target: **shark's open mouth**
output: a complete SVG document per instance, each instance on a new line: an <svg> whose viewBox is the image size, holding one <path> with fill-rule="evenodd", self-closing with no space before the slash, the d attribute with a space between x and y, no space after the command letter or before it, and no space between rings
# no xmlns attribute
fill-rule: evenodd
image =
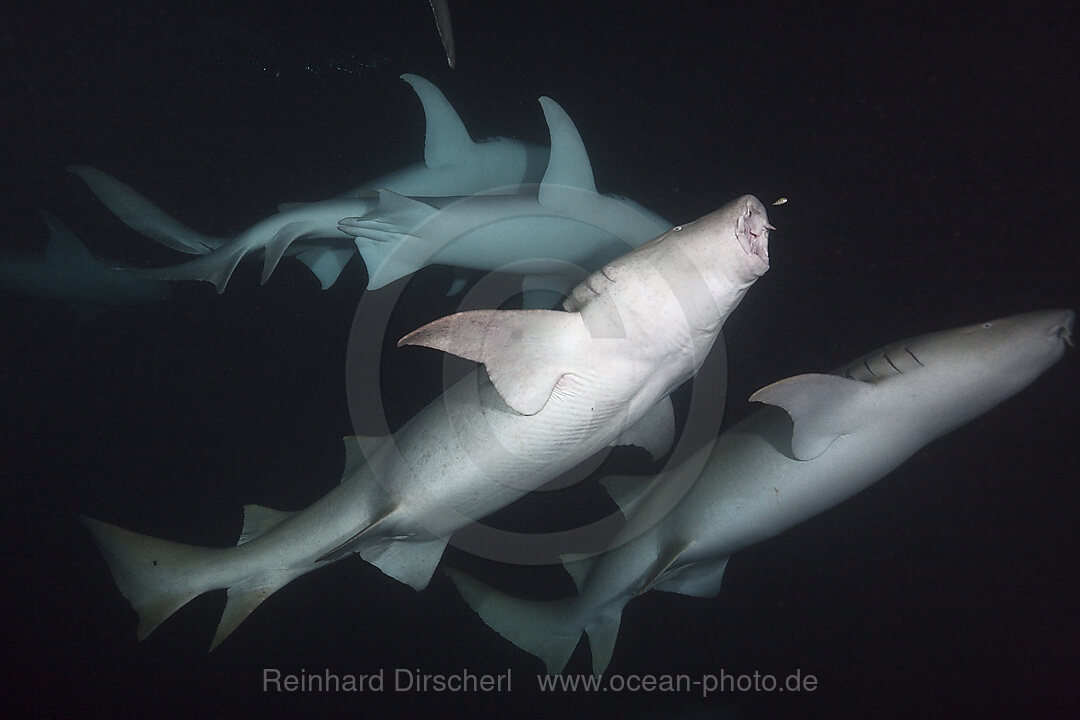
<svg viewBox="0 0 1080 720"><path fill-rule="evenodd" d="M1070 347L1074 347L1073 332L1075 317L1075 313L1069 311L1066 318L1055 330L1055 334Z"/></svg>
<svg viewBox="0 0 1080 720"><path fill-rule="evenodd" d="M769 231L776 229L768 223L766 212L759 202L753 200L748 202L738 222L736 236L739 243L755 271L759 275L764 273L769 267L768 243Z"/></svg>

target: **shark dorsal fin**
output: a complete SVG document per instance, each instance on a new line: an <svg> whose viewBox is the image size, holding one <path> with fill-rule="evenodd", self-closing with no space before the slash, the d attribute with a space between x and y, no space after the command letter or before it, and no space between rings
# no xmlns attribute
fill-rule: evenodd
<svg viewBox="0 0 1080 720"><path fill-rule="evenodd" d="M46 211L39 209L39 213L49 228L49 239L44 255L45 261L49 263L70 265L75 264L99 264L86 247L61 220Z"/></svg>
<svg viewBox="0 0 1080 720"><path fill-rule="evenodd" d="M589 158L581 137L573 121L558 103L547 97L540 97L540 101L549 129L551 146L548 164L538 192L539 203L544 206L563 209L573 207L576 199L580 199L583 193L596 195L595 182Z"/></svg>
<svg viewBox="0 0 1080 720"><path fill-rule="evenodd" d="M346 455L342 479L345 480L368 465L370 457L386 444L392 441L392 436L386 435L384 436L344 436L344 442Z"/></svg>
<svg viewBox="0 0 1080 720"><path fill-rule="evenodd" d="M237 545L245 544L265 533L293 514L292 512L278 510L255 504L244 505L244 524Z"/></svg>
<svg viewBox="0 0 1080 720"><path fill-rule="evenodd" d="M458 313L439 319L408 334L397 345L419 345L436 349L484 364L488 375L499 394L510 408L524 415L533 415L541 411L559 382L564 376L588 361L583 352L590 339L580 315L558 311L534 310L478 310Z"/></svg>
<svg viewBox="0 0 1080 720"><path fill-rule="evenodd" d="M812 460L823 454L836 439L858 429L859 418L853 407L876 389L872 385L843 377L821 374L803 374L778 381L758 390L750 397L750 401L773 405L786 411L793 421L792 452L797 460Z"/></svg>
<svg viewBox="0 0 1080 720"><path fill-rule="evenodd" d="M440 168L461 165L463 158L472 152L474 144L458 114L442 92L433 84L420 76L412 74L405 74L400 77L411 85L422 103L424 109L426 121L425 152L425 165L429 168Z"/></svg>

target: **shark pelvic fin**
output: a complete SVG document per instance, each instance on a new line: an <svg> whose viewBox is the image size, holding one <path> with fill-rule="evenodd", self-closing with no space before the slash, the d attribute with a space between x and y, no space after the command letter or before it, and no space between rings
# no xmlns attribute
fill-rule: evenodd
<svg viewBox="0 0 1080 720"><path fill-rule="evenodd" d="M304 235L305 224L301 222L294 222L283 226L267 243L264 250L264 260L261 280L261 284L265 284L275 269L281 258L290 245Z"/></svg>
<svg viewBox="0 0 1080 720"><path fill-rule="evenodd" d="M596 555L584 553L567 553L559 556L564 568L572 578L579 593L582 591L588 576L595 564L598 556Z"/></svg>
<svg viewBox="0 0 1080 720"><path fill-rule="evenodd" d="M213 651L223 641L267 598L294 578L297 573L283 573L269 578L253 579L228 588L226 604L210 646L209 650Z"/></svg>
<svg viewBox="0 0 1080 720"><path fill-rule="evenodd" d="M495 388L509 407L523 415L534 415L542 410L561 379L581 363L582 349L590 339L579 314L556 311L532 310L478 310L454 314L432 322L404 336L397 345L418 345L440 350L483 364Z"/></svg>
<svg viewBox="0 0 1080 720"><path fill-rule="evenodd" d="M821 374L803 374L775 382L755 392L750 398L750 402L759 402L779 407L786 411L793 421L792 452L797 460L812 460L823 454L836 439L858 429L858 413L852 412L853 406L874 392L875 388L870 384L838 376Z"/></svg>
<svg viewBox="0 0 1080 720"><path fill-rule="evenodd" d="M354 254L352 246L344 248L314 248L300 252L296 256L318 279L323 290L328 289L336 283L345 267Z"/></svg>
<svg viewBox="0 0 1080 720"><path fill-rule="evenodd" d="M548 674L560 674L577 646L583 628L571 618L572 600L534 601L516 598L489 587L463 573L449 569L445 570L465 600L487 625L515 645L544 661Z"/></svg>
<svg viewBox="0 0 1080 720"><path fill-rule="evenodd" d="M695 563L687 566L677 572L674 576L655 585L654 589L688 596L708 598L714 597L719 593L723 577L729 558L725 557L721 559Z"/></svg>
<svg viewBox="0 0 1080 720"><path fill-rule="evenodd" d="M433 538L426 540L418 540L410 538L391 538L370 544L359 551L360 556L366 561L374 565L387 575L419 591L426 588L443 554L448 538Z"/></svg>

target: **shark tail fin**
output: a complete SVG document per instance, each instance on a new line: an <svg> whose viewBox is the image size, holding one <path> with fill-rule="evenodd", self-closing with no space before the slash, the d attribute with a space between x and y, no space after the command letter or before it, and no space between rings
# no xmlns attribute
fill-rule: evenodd
<svg viewBox="0 0 1080 720"><path fill-rule="evenodd" d="M138 269L134 271L143 276L168 281L201 280L211 282L220 294L224 291L228 282L239 263L248 251L247 247L235 241L194 260L176 265L157 268Z"/></svg>
<svg viewBox="0 0 1080 720"><path fill-rule="evenodd" d="M196 568L218 552L213 549L196 547L143 535L87 517L81 517L82 521L98 545L121 592L139 615L138 639L143 640L165 620L189 601L210 588L198 582Z"/></svg>
<svg viewBox="0 0 1080 720"><path fill-rule="evenodd" d="M545 664L548 674L560 674L577 646L584 628L572 612L572 599L549 601L534 601L514 597L489 587L469 576L447 568L448 574L465 600L487 625L518 647L541 659Z"/></svg>
<svg viewBox="0 0 1080 720"><path fill-rule="evenodd" d="M70 165L67 170L81 178L102 203L130 228L171 249L190 254L206 254L226 243L227 239L201 234L187 227L169 215L144 196L122 182L98 169L82 165Z"/></svg>
<svg viewBox="0 0 1080 720"><path fill-rule="evenodd" d="M193 546L143 535L87 517L81 517L82 521L98 544L119 589L139 615L137 636L140 641L146 638L163 622L192 599L205 592L228 587L228 597L224 611L210 648L214 649L267 597L294 578L295 573L287 572L245 578L231 586L226 578L210 576L208 569L229 550ZM259 533L257 521L261 522L264 530L273 524L266 522L266 514L274 511L249 505L245 514L255 518L246 520L244 542Z"/></svg>

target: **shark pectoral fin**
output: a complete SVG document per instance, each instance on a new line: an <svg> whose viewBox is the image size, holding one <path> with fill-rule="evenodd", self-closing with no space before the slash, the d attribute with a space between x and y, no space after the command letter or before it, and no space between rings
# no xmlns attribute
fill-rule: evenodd
<svg viewBox="0 0 1080 720"><path fill-rule="evenodd" d="M265 533L295 513L278 510L255 504L244 505L244 524L237 545L242 545Z"/></svg>
<svg viewBox="0 0 1080 720"><path fill-rule="evenodd" d="M603 674L610 662L620 627L623 605L614 608L610 607L606 609L586 624L585 631L589 638L590 651L592 660L593 674L599 676Z"/></svg>
<svg viewBox="0 0 1080 720"><path fill-rule="evenodd" d="M759 402L779 407L787 412L793 423L791 447L794 457L799 460L812 460L822 455L837 438L850 433L858 428L858 413L853 410L855 405L875 390L870 384L838 376L821 374L803 374L775 382L755 392L750 398L750 402Z"/></svg>
<svg viewBox="0 0 1080 720"><path fill-rule="evenodd" d="M551 147L547 168L538 190L538 201L543 207L571 210L596 194L595 182L589 159L582 139L573 121L558 103L547 97L540 97L540 102L549 128Z"/></svg>
<svg viewBox="0 0 1080 720"><path fill-rule="evenodd" d="M494 589L456 570L446 569L445 573L449 576L466 602L487 625L516 646L541 659L544 663L548 674L560 674L577 646L583 627L572 613L572 600L536 601L516 598Z"/></svg>
<svg viewBox="0 0 1080 720"><path fill-rule="evenodd" d="M362 216L341 218L338 227L340 231L354 238L357 249L364 261L369 275L368 290L378 289L425 266L441 248L438 233L431 237L432 228L427 222L439 209L423 202L385 190L379 190L377 205Z"/></svg>
<svg viewBox="0 0 1080 720"><path fill-rule="evenodd" d="M390 539L372 544L359 551L360 556L366 561L374 565L387 575L419 591L426 588L443 554L448 538L434 538L426 540L417 540L411 539Z"/></svg>
<svg viewBox="0 0 1080 720"><path fill-rule="evenodd" d="M460 166L473 151L473 142L458 114L440 90L429 81L415 74L402 74L401 79L410 84L422 103L426 120L425 153L425 165L429 168Z"/></svg>
<svg viewBox="0 0 1080 720"><path fill-rule="evenodd" d="M398 342L398 346L419 345L441 350L483 364L495 388L509 407L523 415L534 415L543 409L559 381L584 359L582 349L589 340L579 314L556 311L529 310L479 310L459 313L441 318L406 335Z"/></svg>
<svg viewBox="0 0 1080 720"><path fill-rule="evenodd" d="M654 461L669 452L674 441L675 431L675 421L673 405L670 396L665 396L634 424L622 433L611 445L632 445L641 447L649 452Z"/></svg>
<svg viewBox="0 0 1080 720"><path fill-rule="evenodd" d="M343 270L355 252L354 247L338 248L324 248L320 247L300 252L296 257L317 277L323 290L329 289L335 284Z"/></svg>
<svg viewBox="0 0 1080 720"><path fill-rule="evenodd" d="M653 589L696 597L710 598L714 597L719 593L723 577L729 558L725 557L717 561L701 562L690 565L682 569L672 577L656 584Z"/></svg>
<svg viewBox="0 0 1080 720"><path fill-rule="evenodd" d="M267 243L264 249L264 260L261 280L261 284L265 284L274 270L287 249L291 244L302 237L306 228L306 224L302 222L294 222L283 226Z"/></svg>

